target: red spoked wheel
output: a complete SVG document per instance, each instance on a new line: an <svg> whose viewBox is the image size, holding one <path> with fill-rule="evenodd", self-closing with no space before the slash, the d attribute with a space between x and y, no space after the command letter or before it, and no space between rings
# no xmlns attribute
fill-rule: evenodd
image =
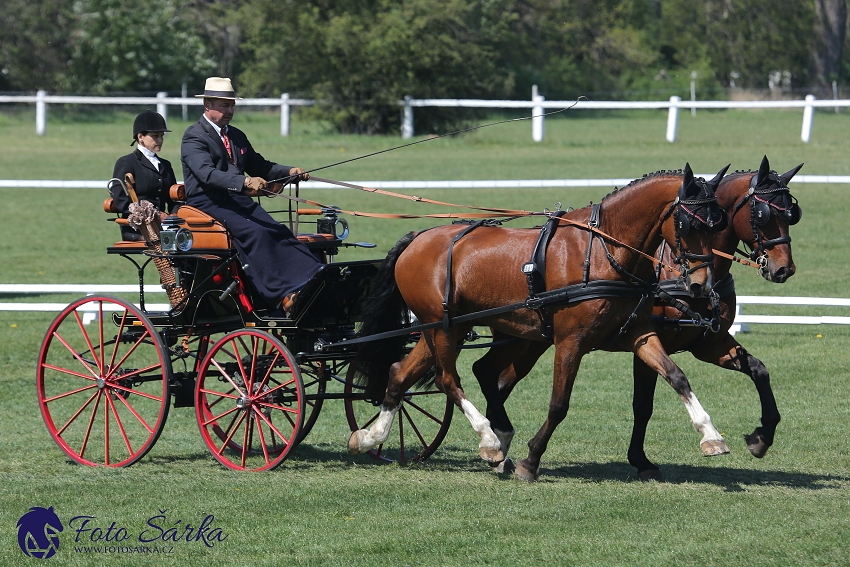
<svg viewBox="0 0 850 567"><path fill-rule="evenodd" d="M70 303L51 324L42 344L37 365L37 387L40 409L48 430L61 449L77 463L92 466L124 467L135 463L150 450L162 432L169 411L171 366L165 347L154 326L145 314L131 303L108 296L89 296Z"/></svg>
<svg viewBox="0 0 850 567"><path fill-rule="evenodd" d="M293 356L280 340L263 331L243 329L226 335L213 345L202 363L196 386L195 402L196 416L203 440L215 458L226 467L236 470L269 470L279 465L295 446L303 423L305 409L304 388L299 369Z"/></svg>
<svg viewBox="0 0 850 567"><path fill-rule="evenodd" d="M370 456L381 461L402 463L424 460L434 452L443 440L448 431L451 421L454 407L445 394L433 388L420 391L408 391L404 396L401 407L398 412L389 439L383 444L367 452ZM349 378L345 386L345 410L351 432L370 427L380 412L380 406L376 406L370 401L364 399Z"/></svg>

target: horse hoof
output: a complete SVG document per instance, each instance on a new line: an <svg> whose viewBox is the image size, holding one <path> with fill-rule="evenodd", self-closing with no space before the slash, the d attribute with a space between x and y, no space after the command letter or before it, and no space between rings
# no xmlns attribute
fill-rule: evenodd
<svg viewBox="0 0 850 567"><path fill-rule="evenodd" d="M505 460L505 456L501 450L502 449L496 449L485 447L480 447L480 457L492 466L494 466L504 461Z"/></svg>
<svg viewBox="0 0 850 567"><path fill-rule="evenodd" d="M662 482L663 478L660 469L649 469L642 471L638 472L638 479L643 482L647 482L652 481Z"/></svg>
<svg viewBox="0 0 850 567"><path fill-rule="evenodd" d="M730 452L725 442L722 440L711 440L702 442L700 445L703 455L707 457L729 454Z"/></svg>
<svg viewBox="0 0 850 567"><path fill-rule="evenodd" d="M348 453L352 455L360 454L360 442L358 434L360 431L353 431L349 438L347 446Z"/></svg>
<svg viewBox="0 0 850 567"><path fill-rule="evenodd" d="M537 471L533 471L524 464L524 461L519 461L516 465L514 473L519 479L530 483L538 481L538 475Z"/></svg>
<svg viewBox="0 0 850 567"><path fill-rule="evenodd" d="M500 474L508 475L514 473L516 468L511 458L508 457L503 461L494 467L493 468L493 472Z"/></svg>
<svg viewBox="0 0 850 567"><path fill-rule="evenodd" d="M747 444L747 448L754 457L759 458L763 458L770 446L761 436L754 432L755 433L749 435L745 434L744 438Z"/></svg>

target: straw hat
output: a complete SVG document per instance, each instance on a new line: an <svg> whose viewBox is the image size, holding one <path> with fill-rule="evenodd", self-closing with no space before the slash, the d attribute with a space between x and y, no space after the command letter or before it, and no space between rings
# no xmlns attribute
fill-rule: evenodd
<svg viewBox="0 0 850 567"><path fill-rule="evenodd" d="M233 100L241 100L241 97L237 97L231 83L231 78L215 77L206 78L204 94L195 95L196 98L207 98Z"/></svg>

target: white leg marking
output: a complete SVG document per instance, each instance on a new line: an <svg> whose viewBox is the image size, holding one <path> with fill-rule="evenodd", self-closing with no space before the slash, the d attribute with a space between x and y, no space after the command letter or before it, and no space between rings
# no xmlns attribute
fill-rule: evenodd
<svg viewBox="0 0 850 567"><path fill-rule="evenodd" d="M710 416L702 407L695 394L691 392L689 400L685 401L685 406L690 416L694 429L703 435L701 443L708 441L722 441L723 438L713 425Z"/></svg>
<svg viewBox="0 0 850 567"><path fill-rule="evenodd" d="M477 410L471 402L467 399L463 399L461 403L461 409L471 424L474 431L482 438L478 448L488 450L499 451L501 445L499 440L491 428L489 420Z"/></svg>
<svg viewBox="0 0 850 567"><path fill-rule="evenodd" d="M370 429L362 429L356 432L358 439L360 452L365 452L383 443L388 439L395 414L400 410L400 404L394 408L387 410L382 406L380 413Z"/></svg>

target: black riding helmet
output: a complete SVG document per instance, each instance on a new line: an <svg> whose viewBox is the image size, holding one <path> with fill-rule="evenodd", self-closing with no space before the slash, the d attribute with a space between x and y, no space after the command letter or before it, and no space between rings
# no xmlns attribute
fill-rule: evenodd
<svg viewBox="0 0 850 567"><path fill-rule="evenodd" d="M133 140L131 146L137 142L137 134L149 132L172 132L167 127L165 119L158 113L151 110L145 110L135 118L133 126Z"/></svg>

